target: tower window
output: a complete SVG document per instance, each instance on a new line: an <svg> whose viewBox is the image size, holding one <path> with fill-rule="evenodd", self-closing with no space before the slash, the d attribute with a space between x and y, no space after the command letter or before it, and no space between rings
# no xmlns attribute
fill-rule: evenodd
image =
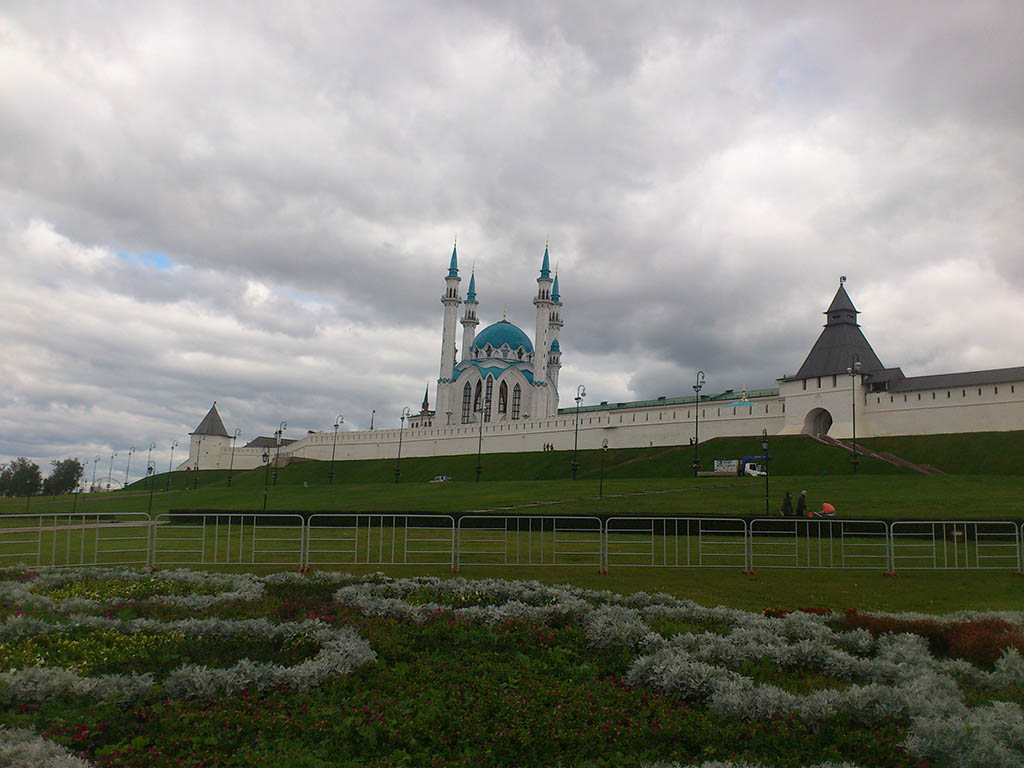
<svg viewBox="0 0 1024 768"><path fill-rule="evenodd" d="M837 387L837 375L833 375L832 378L832 384L833 388Z"/></svg>
<svg viewBox="0 0 1024 768"><path fill-rule="evenodd" d="M817 388L821 388L821 376L817 377Z"/></svg>
<svg viewBox="0 0 1024 768"><path fill-rule="evenodd" d="M807 381L805 378L803 381L802 379L803 390L806 390L807 388Z"/></svg>

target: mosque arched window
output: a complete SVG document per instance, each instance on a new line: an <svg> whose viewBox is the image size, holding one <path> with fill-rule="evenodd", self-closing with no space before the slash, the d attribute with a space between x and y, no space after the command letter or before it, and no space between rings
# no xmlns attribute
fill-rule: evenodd
<svg viewBox="0 0 1024 768"><path fill-rule="evenodd" d="M499 395L498 412L502 414L507 413L508 397L508 389L507 382L503 381L500 385L499 390Z"/></svg>
<svg viewBox="0 0 1024 768"><path fill-rule="evenodd" d="M486 384L486 394L484 400L484 422L491 422L491 409L493 386L494 381L492 376L488 376Z"/></svg>
<svg viewBox="0 0 1024 768"><path fill-rule="evenodd" d="M511 418L516 421L520 416L521 398L521 389L520 384L517 383L513 388L512 399L512 409Z"/></svg>
<svg viewBox="0 0 1024 768"><path fill-rule="evenodd" d="M475 389L474 397L473 402L473 412L479 411L481 406L482 386L482 381L477 381Z"/></svg>
<svg viewBox="0 0 1024 768"><path fill-rule="evenodd" d="M471 385L467 382L463 388L462 411L462 418L461 420L463 424L469 423L471 410Z"/></svg>
<svg viewBox="0 0 1024 768"><path fill-rule="evenodd" d="M522 360L523 356L523 349L521 346L517 351L517 356L519 360Z"/></svg>

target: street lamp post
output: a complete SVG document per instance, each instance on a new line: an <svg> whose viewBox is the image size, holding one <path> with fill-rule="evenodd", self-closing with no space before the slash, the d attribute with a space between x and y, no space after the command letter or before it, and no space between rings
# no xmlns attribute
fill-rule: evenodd
<svg viewBox="0 0 1024 768"><path fill-rule="evenodd" d="M851 398L852 420L852 432L853 454L851 458L852 470L855 475L857 471L858 459L856 440L856 377L860 374L861 364L858 354L854 353L851 359L851 366L847 368L847 372L851 379Z"/></svg>
<svg viewBox="0 0 1024 768"><path fill-rule="evenodd" d="M371 412L370 431L373 431L374 427L375 408Z"/></svg>
<svg viewBox="0 0 1024 768"><path fill-rule="evenodd" d="M700 468L699 447L699 426L700 404L700 392L705 383L705 375L703 371L698 371L696 377L696 383L693 387L695 394L695 427L694 450L693 468L694 472L694 478L698 477Z"/></svg>
<svg viewBox="0 0 1024 768"><path fill-rule="evenodd" d="M198 474L200 466L201 451L202 435L199 435L197 445L197 453L193 478L193 489L198 488L198 480L199 478Z"/></svg>
<svg viewBox="0 0 1024 768"><path fill-rule="evenodd" d="M171 491L173 460L173 453L175 448L179 444L177 440L175 440L171 443L169 465L167 485L166 490Z"/></svg>
<svg viewBox="0 0 1024 768"><path fill-rule="evenodd" d="M156 446L156 442L151 442L149 446L147 458L147 468L152 461L152 453ZM146 481L147 485L153 483L152 476L148 475Z"/></svg>
<svg viewBox="0 0 1024 768"><path fill-rule="evenodd" d="M411 414L410 407L404 407L400 416L400 437L395 468L394 469L395 483L399 483L401 453L405 419Z"/></svg>
<svg viewBox="0 0 1024 768"><path fill-rule="evenodd" d="M451 416L453 415L453 411L449 410L446 411L447 421L446 426L450 426L451 422Z"/></svg>
<svg viewBox="0 0 1024 768"><path fill-rule="evenodd" d="M155 472L155 465L151 460L147 460L147 468L146 472L147 478L150 478L149 486L149 496L148 511L150 515L152 511L153 493L155 489L155 483L151 480Z"/></svg>
<svg viewBox="0 0 1024 768"><path fill-rule="evenodd" d="M769 500L768 453L768 435L766 427L762 432L761 446L764 460L765 494L765 515L769 516Z"/></svg>
<svg viewBox="0 0 1024 768"><path fill-rule="evenodd" d="M233 459L236 441L241 433L241 428L236 428L232 436L231 451L229 466L229 474L227 478L227 486L230 487L232 482L233 470Z"/></svg>
<svg viewBox="0 0 1024 768"><path fill-rule="evenodd" d="M338 431L340 424L344 422L344 416L339 413L333 426L334 428L334 436L332 446L332 455L329 476L328 475L329 484L333 484L334 474L334 467L336 443Z"/></svg>
<svg viewBox="0 0 1024 768"><path fill-rule="evenodd" d="M127 489L129 476L130 462L132 454L136 451L135 446L131 446L129 451L127 464L126 465L126 470L124 488Z"/></svg>
<svg viewBox="0 0 1024 768"><path fill-rule="evenodd" d="M608 440L604 439L602 442L602 446L600 470L599 498L603 498L603 472L605 457L609 447Z"/></svg>
<svg viewBox="0 0 1024 768"><path fill-rule="evenodd" d="M576 406L576 413L574 439L574 452L572 464L572 479L576 480L578 469L578 439L579 417L579 412L581 401L585 398L586 394L585 386L580 384L577 389L577 394L575 398Z"/></svg>
<svg viewBox="0 0 1024 768"><path fill-rule="evenodd" d="M280 450L282 442L283 433L287 428L287 423L283 421L279 424L279 429L275 432L276 442L276 454L274 462L275 465L273 475L273 484L276 488L280 465Z"/></svg>
<svg viewBox="0 0 1024 768"><path fill-rule="evenodd" d="M476 468L475 466L476 482L479 482L482 471L482 436L485 411L489 413L491 404L490 397L486 396L481 404L480 409L474 412L479 414L478 454Z"/></svg>
<svg viewBox="0 0 1024 768"><path fill-rule="evenodd" d="M102 456L97 455L94 459L94 470L92 476L92 480L90 486L91 492L95 490L95 485L97 466Z"/></svg>
<svg viewBox="0 0 1024 768"><path fill-rule="evenodd" d="M110 464L108 472L108 479L106 485L106 490L109 492L111 484L112 473L113 459L117 456L117 452L115 450L110 457Z"/></svg>
<svg viewBox="0 0 1024 768"><path fill-rule="evenodd" d="M265 465L265 480L264 491L263 510L265 513L267 506L267 501L269 486L269 466L270 468L269 460L270 454L268 448L264 448L262 455L262 460Z"/></svg>

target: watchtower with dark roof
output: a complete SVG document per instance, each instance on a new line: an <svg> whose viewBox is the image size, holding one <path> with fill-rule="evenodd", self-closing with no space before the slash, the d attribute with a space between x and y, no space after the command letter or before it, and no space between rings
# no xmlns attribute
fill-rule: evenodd
<svg viewBox="0 0 1024 768"><path fill-rule="evenodd" d="M214 401L210 409L197 427L190 435L190 450L187 466L194 470L203 469L219 468L219 459L225 449L230 449L231 441L231 436L227 431Z"/></svg>
<svg viewBox="0 0 1024 768"><path fill-rule="evenodd" d="M795 376L785 379L790 380L808 379L847 373L856 360L860 362L860 369L863 374L869 374L885 368L864 335L857 321L858 313L844 287L845 280L841 280L837 293L825 314L827 319L824 328Z"/></svg>

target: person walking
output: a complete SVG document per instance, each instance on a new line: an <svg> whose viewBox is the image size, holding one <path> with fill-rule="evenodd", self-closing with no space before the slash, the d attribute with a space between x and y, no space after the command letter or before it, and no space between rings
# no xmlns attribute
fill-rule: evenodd
<svg viewBox="0 0 1024 768"><path fill-rule="evenodd" d="M786 489L782 502L780 512L783 517L793 516L794 514L791 491Z"/></svg>
<svg viewBox="0 0 1024 768"><path fill-rule="evenodd" d="M805 516L807 513L807 490L802 490L797 503L796 512L796 516L801 517Z"/></svg>

